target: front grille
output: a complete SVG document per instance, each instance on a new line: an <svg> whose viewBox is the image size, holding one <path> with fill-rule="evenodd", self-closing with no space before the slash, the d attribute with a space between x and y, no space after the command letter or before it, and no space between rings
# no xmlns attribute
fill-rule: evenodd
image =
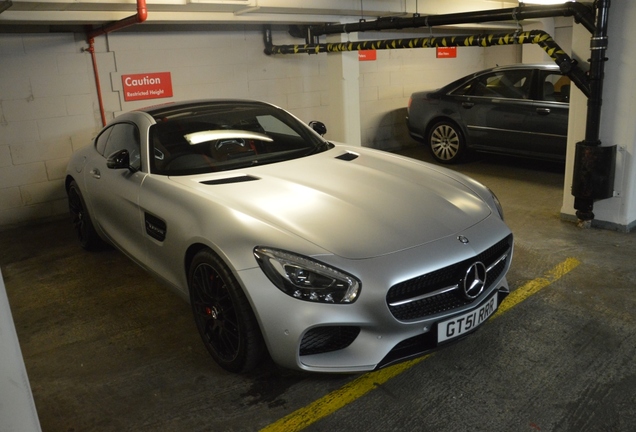
<svg viewBox="0 0 636 432"><path fill-rule="evenodd" d="M325 327L316 327L306 332L301 341L299 354L302 356L330 352L346 348L353 342L360 332L360 328L353 326L329 326Z"/></svg>
<svg viewBox="0 0 636 432"><path fill-rule="evenodd" d="M437 324L434 324L428 332L406 339L397 344L384 358L377 366L377 369L386 367L401 361L417 357L434 350L439 346L437 340ZM495 294L497 297L497 304L500 304L507 294L500 291ZM443 343L445 344L452 343L461 340L464 336L460 337Z"/></svg>
<svg viewBox="0 0 636 432"><path fill-rule="evenodd" d="M387 303L391 312L396 319L403 321L409 321L456 309L481 299L481 296L476 299L468 299L463 296L460 288L434 294L434 293L453 286L460 287L467 270L473 263L481 261L488 270L484 292L488 291L499 278L505 269L510 258L512 245L512 234L474 257L418 277L397 284L390 288L387 294ZM418 297L424 297L418 300L408 301ZM394 304L404 302L403 304Z"/></svg>

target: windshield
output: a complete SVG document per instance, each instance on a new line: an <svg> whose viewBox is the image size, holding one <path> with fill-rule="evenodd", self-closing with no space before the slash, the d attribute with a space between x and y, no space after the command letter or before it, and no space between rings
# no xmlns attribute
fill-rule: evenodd
<svg viewBox="0 0 636 432"><path fill-rule="evenodd" d="M309 155L328 149L328 144L307 127L283 110L260 103L235 102L231 103L208 103L197 105L190 105L174 111L163 111L155 117L157 123L150 128L150 136L151 172L163 175L187 175L240 169L256 165L284 161Z"/></svg>

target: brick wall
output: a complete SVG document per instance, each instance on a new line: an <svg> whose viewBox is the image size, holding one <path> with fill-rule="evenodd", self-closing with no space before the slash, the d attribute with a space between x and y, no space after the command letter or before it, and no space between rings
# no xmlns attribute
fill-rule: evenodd
<svg viewBox="0 0 636 432"><path fill-rule="evenodd" d="M231 26L193 26L180 30L155 26L140 26L137 31L121 31L96 38L95 47L107 120L123 112L151 104L188 99L233 97L265 100L289 110L305 122L329 119L329 87L326 55L292 55L269 57L263 53L262 35L259 27ZM19 34L0 34L0 181L0 228L65 215L67 211L63 181L67 162L72 152L88 144L101 126L92 65L83 34L63 33ZM360 63L360 90L363 145L385 149L415 144L406 134L404 119L406 103L412 91L438 87L469 72L484 67L483 48L460 49L457 59L437 60L432 49L378 51L376 61ZM171 72L174 96L168 99L128 102L123 100L121 74ZM300 43L282 31L272 34L276 44Z"/></svg>
<svg viewBox="0 0 636 432"><path fill-rule="evenodd" d="M63 183L66 164L75 146L82 145L97 130L98 120L95 113L95 97L89 58L81 51L82 43L77 41L73 33L57 34L0 34L0 141L0 226L15 224L26 221L54 216L66 211L66 202Z"/></svg>

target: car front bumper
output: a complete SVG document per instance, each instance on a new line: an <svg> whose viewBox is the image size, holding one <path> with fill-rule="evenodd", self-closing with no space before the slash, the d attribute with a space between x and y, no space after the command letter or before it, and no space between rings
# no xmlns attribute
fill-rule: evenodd
<svg viewBox="0 0 636 432"><path fill-rule="evenodd" d="M461 235L471 240L469 245L462 244L454 236L385 256L369 259L334 262L334 256L322 257L326 263L336 266L360 278L362 286L359 298L353 304L325 304L299 300L286 295L272 284L258 267L239 272L238 276L247 293L262 330L270 355L276 363L288 368L320 372L358 372L372 370L420 355L461 338L480 327L486 319L480 320L442 342L438 342L438 325L456 317L478 317L478 311L493 298L497 308L510 290L505 276L512 258L512 234L498 228L498 243L509 242L509 248L481 294L473 300L455 301L459 293L450 293L446 299L441 298L431 312L417 312L400 315L387 296L389 288L425 275L453 268L464 274L471 263L483 259L485 251L493 248L492 229L497 223L496 218L486 218L491 221L478 224Z"/></svg>

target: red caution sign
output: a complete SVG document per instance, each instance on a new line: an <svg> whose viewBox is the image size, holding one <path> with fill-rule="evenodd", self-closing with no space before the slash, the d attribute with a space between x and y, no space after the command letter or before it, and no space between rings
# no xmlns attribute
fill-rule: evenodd
<svg viewBox="0 0 636 432"><path fill-rule="evenodd" d="M457 47L437 47L436 50L436 57L439 58L456 58L457 56Z"/></svg>
<svg viewBox="0 0 636 432"><path fill-rule="evenodd" d="M124 96L124 101L133 101L151 99L172 97L173 93L170 72L160 72L158 73L149 73L122 75L122 80Z"/></svg>
<svg viewBox="0 0 636 432"><path fill-rule="evenodd" d="M376 50L359 50L358 53L359 61L375 61L377 57L377 54Z"/></svg>

